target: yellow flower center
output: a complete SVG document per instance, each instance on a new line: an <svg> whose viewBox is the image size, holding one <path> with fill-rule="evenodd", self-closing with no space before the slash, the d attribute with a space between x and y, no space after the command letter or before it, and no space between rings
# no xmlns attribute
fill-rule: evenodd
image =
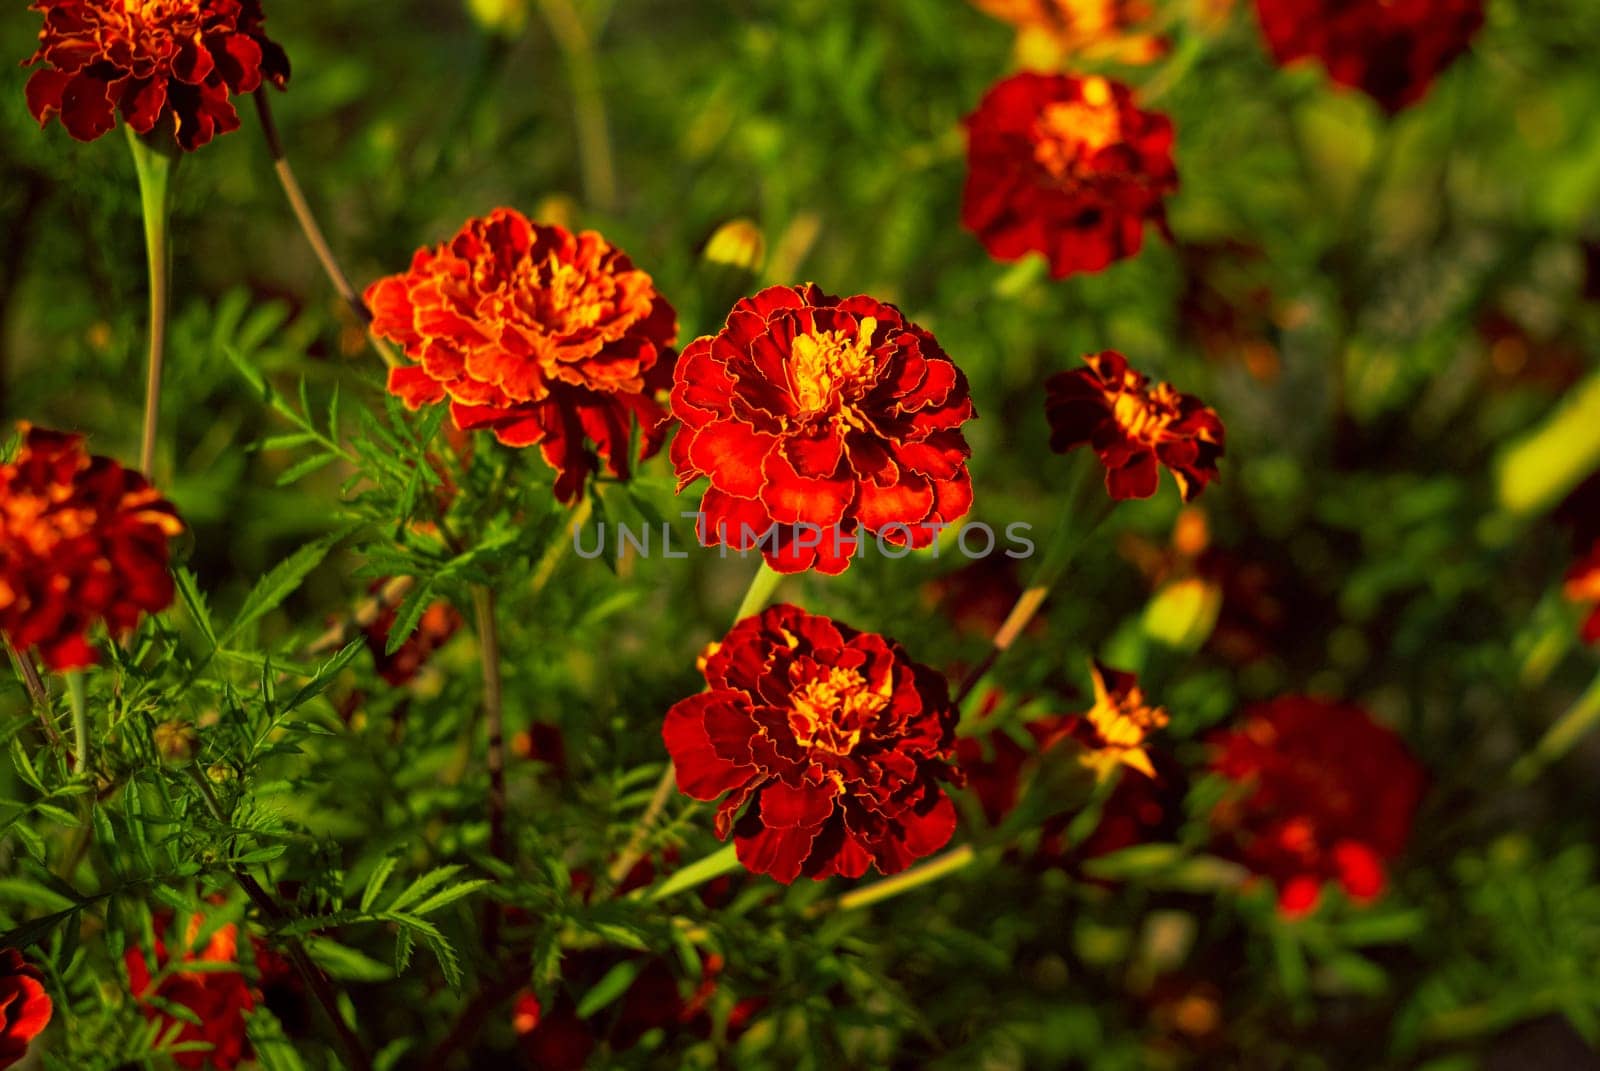
<svg viewBox="0 0 1600 1071"><path fill-rule="evenodd" d="M849 404L859 396L861 386L869 382L876 365L870 346L878 323L874 317L864 317L853 334L846 331L818 331L799 336L793 341L788 368L794 400L804 414L813 415L839 409L847 412Z"/></svg>
<svg viewBox="0 0 1600 1071"><path fill-rule="evenodd" d="M789 722L798 744L837 755L849 754L859 742L863 732L888 703L892 690L892 680L887 676L879 689L873 690L859 672L852 669L833 668L826 676L809 682L797 689L792 698Z"/></svg>
<svg viewBox="0 0 1600 1071"><path fill-rule="evenodd" d="M1120 694L1109 691L1099 671L1093 673L1095 703L1085 716L1095 732L1098 746L1084 756L1082 760L1104 778L1118 765L1126 765L1154 778L1155 773L1143 746L1150 733L1167 725L1170 719L1162 708L1148 706L1141 688L1133 685Z"/></svg>
<svg viewBox="0 0 1600 1071"><path fill-rule="evenodd" d="M1146 389L1138 373L1128 370L1112 402L1112 417L1129 438L1150 445L1158 443L1166 430L1180 415L1181 395L1166 383L1158 383L1154 388Z"/></svg>
<svg viewBox="0 0 1600 1071"><path fill-rule="evenodd" d="M1076 171L1087 157L1122 139L1120 114L1114 103L1109 84L1104 78L1096 76L1084 80L1079 101L1054 103L1046 106L1035 127L1035 159L1044 169L1057 178L1065 177Z"/></svg>

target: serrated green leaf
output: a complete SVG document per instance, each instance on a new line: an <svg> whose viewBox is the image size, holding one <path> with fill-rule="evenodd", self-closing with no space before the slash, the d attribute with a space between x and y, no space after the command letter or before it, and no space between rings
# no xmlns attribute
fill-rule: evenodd
<svg viewBox="0 0 1600 1071"><path fill-rule="evenodd" d="M364 888L359 904L359 910L365 912L371 910L387 881L398 864L399 858L391 855L380 860L373 870Z"/></svg>
<svg viewBox="0 0 1600 1071"><path fill-rule="evenodd" d="M314 541L300 548L273 568L259 580L246 599L235 619L222 635L218 645L225 646L245 627L274 609L300 586L308 575L323 561L336 542L347 533L341 531Z"/></svg>
<svg viewBox="0 0 1600 1071"><path fill-rule="evenodd" d="M399 894L386 908L386 912L395 913L405 911L409 905L417 903L465 869L463 865L453 864L434 869L418 878Z"/></svg>
<svg viewBox="0 0 1600 1071"><path fill-rule="evenodd" d="M622 996L634 982L642 966L640 960L625 960L611 968L594 987L589 990L578 1004L576 1013L579 1018L588 1018Z"/></svg>

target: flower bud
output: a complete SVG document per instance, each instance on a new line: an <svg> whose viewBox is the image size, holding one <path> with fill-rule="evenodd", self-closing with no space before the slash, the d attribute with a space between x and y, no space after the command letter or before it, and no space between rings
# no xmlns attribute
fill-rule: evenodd
<svg viewBox="0 0 1600 1071"><path fill-rule="evenodd" d="M223 763L216 763L206 769L206 777L212 782L220 785L235 779L236 773L231 767Z"/></svg>
<svg viewBox="0 0 1600 1071"><path fill-rule="evenodd" d="M153 742L163 762L171 764L179 764L191 761L197 753L199 744L199 735L194 725L187 722L174 720L161 723L153 730Z"/></svg>
<svg viewBox="0 0 1600 1071"><path fill-rule="evenodd" d="M751 219L739 218L724 223L715 231L707 242L702 253L704 282L703 287L708 313L719 318L738 300L751 290L766 261L766 242L761 230Z"/></svg>

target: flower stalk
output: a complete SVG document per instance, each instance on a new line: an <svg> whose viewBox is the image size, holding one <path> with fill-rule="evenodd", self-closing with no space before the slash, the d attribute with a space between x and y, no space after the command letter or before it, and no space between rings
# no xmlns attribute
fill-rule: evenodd
<svg viewBox="0 0 1600 1071"><path fill-rule="evenodd" d="M487 742L486 763L489 780L489 847L491 856L503 863L508 859L506 828L507 795L506 791L502 677L498 630L495 618L495 599L492 589L484 585L475 585L472 592L475 630L478 636L483 673L485 725ZM493 948L499 942L500 908L497 901L490 900L486 908L484 938L486 947Z"/></svg>
<svg viewBox="0 0 1600 1071"><path fill-rule="evenodd" d="M608 881L614 889L641 859L649 835L672 796L676 783L675 770L670 758L649 802L624 849L607 870ZM762 560L735 613L734 624L758 612L770 601L783 576ZM681 872L660 888L665 889L683 875L704 864L706 859ZM724 855L733 859L733 846L729 845L710 859ZM716 871L698 880L703 881L726 871ZM658 889L652 898L668 895Z"/></svg>
<svg viewBox="0 0 1600 1071"><path fill-rule="evenodd" d="M51 746L60 747L62 740L51 718L51 707L49 693L30 657L27 653L17 649L7 638L4 645L39 717L45 737Z"/></svg>
<svg viewBox="0 0 1600 1071"><path fill-rule="evenodd" d="M160 398L165 353L170 292L170 266L169 225L171 201L171 181L179 157L178 148L164 127L144 138L126 128L138 182L146 243L149 296L148 349L146 395L142 429L139 469L147 478L151 478L159 426Z"/></svg>
<svg viewBox="0 0 1600 1071"><path fill-rule="evenodd" d="M72 670L65 673L72 719L73 745L72 773L82 773L88 766L88 751L89 741L87 704L85 679L82 670Z"/></svg>
<svg viewBox="0 0 1600 1071"><path fill-rule="evenodd" d="M373 315L341 266L317 221L289 162L271 109L266 87L262 86L254 94L257 112L277 177L300 227L324 271L340 296L350 308L366 332L369 342L388 367L398 367L400 359L385 342L370 331Z"/></svg>
<svg viewBox="0 0 1600 1071"><path fill-rule="evenodd" d="M1511 777L1516 784L1529 784L1545 769L1566 755L1580 739L1600 724L1600 675L1597 675L1585 691L1545 733L1531 751L1520 759L1512 768Z"/></svg>

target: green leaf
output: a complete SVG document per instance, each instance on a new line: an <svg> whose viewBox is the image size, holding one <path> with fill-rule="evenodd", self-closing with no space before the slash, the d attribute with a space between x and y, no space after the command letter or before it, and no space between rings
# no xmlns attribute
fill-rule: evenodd
<svg viewBox="0 0 1600 1071"><path fill-rule="evenodd" d="M356 950L325 937L313 936L305 939L304 944L309 957L337 981L378 982L391 980L394 976L392 968Z"/></svg>
<svg viewBox="0 0 1600 1071"><path fill-rule="evenodd" d="M399 861L397 856L389 856L379 861L369 877L359 903L359 910L363 912L370 911Z"/></svg>
<svg viewBox="0 0 1600 1071"><path fill-rule="evenodd" d="M486 886L494 884L491 879L474 879L442 890L413 907L410 911L419 916L425 916Z"/></svg>
<svg viewBox="0 0 1600 1071"><path fill-rule="evenodd" d="M420 619L429 604L429 598L432 591L433 583L431 579L415 584L402 600L395 612L395 617L387 638L386 653L392 655L399 649L415 630Z"/></svg>
<svg viewBox="0 0 1600 1071"><path fill-rule="evenodd" d="M292 484L309 475L325 467L337 459L337 455L329 453L323 453L303 459L286 470L279 476L276 482L276 486L283 487Z"/></svg>
<svg viewBox="0 0 1600 1071"><path fill-rule="evenodd" d="M221 637L220 645L225 646L246 626L273 610L300 586L308 575L324 560L335 543L348 533L341 531L324 537L302 547L272 569L260 579L247 597L236 618Z"/></svg>
<svg viewBox="0 0 1600 1071"><path fill-rule="evenodd" d="M401 912L406 910L408 905L415 904L439 887L449 881L465 868L460 863L437 868L416 879L387 906L386 912Z"/></svg>
<svg viewBox="0 0 1600 1071"><path fill-rule="evenodd" d="M576 1013L579 1018L588 1018L622 996L632 984L640 971L642 964L637 960L625 960L615 966L591 989L584 996L577 1006Z"/></svg>

